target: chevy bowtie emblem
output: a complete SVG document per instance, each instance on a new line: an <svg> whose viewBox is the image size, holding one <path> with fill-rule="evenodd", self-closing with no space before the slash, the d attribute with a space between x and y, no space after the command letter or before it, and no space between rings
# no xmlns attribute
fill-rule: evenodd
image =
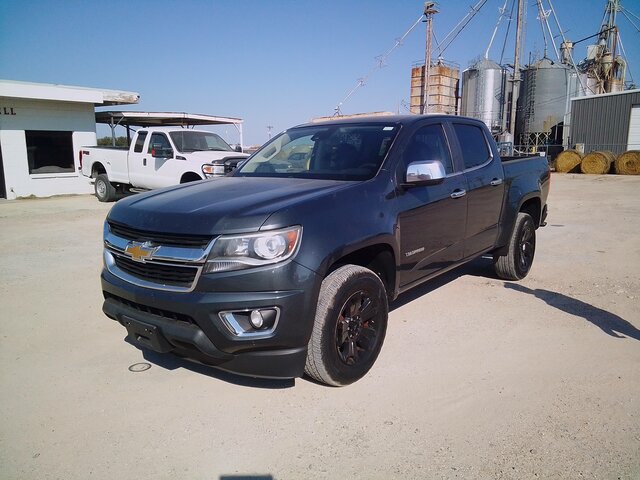
<svg viewBox="0 0 640 480"><path fill-rule="evenodd" d="M150 260L159 247L155 246L155 247L149 242L140 243L136 242L130 242L125 249L125 253L131 256L132 260L144 263L146 260Z"/></svg>

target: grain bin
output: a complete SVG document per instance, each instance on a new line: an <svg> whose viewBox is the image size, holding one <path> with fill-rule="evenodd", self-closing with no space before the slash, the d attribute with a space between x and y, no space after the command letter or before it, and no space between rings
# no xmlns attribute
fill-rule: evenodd
<svg viewBox="0 0 640 480"><path fill-rule="evenodd" d="M522 73L523 80L518 103L518 113L516 123L516 138L518 143L525 146L538 146L547 144L560 143L562 138L561 128L568 105L568 97L576 96L576 92L570 91L569 84L570 66L555 63L545 57L543 59L525 68Z"/></svg>
<svg viewBox="0 0 640 480"><path fill-rule="evenodd" d="M482 59L464 71L462 75L461 115L472 117L482 120L494 134L502 130L507 83L506 70L495 62L488 59Z"/></svg>

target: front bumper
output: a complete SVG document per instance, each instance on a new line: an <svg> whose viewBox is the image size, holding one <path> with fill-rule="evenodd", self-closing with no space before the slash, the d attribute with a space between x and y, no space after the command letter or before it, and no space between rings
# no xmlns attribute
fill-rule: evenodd
<svg viewBox="0 0 640 480"><path fill-rule="evenodd" d="M103 269L101 277L104 297L103 312L127 328L129 341L138 346L163 353L171 352L228 371L251 376L273 378L293 378L303 375L308 342L311 334L321 279L312 271L292 261L278 267L202 276L193 292L171 292L149 289L129 283ZM268 335L253 337L235 335L219 316L219 312L246 310L277 307L280 313L276 328Z"/></svg>

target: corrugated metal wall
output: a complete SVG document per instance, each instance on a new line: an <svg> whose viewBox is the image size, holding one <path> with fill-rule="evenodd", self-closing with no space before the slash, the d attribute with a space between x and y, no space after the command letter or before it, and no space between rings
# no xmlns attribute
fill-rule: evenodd
<svg viewBox="0 0 640 480"><path fill-rule="evenodd" d="M608 150L618 154L629 149L640 149L640 145L627 145L630 117L632 106L640 104L640 89L620 93L586 97L572 100L570 142L571 146L584 143L585 153L596 150Z"/></svg>

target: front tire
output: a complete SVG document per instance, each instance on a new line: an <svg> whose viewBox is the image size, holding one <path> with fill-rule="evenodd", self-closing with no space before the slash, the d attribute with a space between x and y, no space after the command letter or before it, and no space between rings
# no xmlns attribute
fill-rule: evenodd
<svg viewBox="0 0 640 480"><path fill-rule="evenodd" d="M494 265L496 273L500 278L507 280L520 280L526 277L532 265L535 253L536 239L536 233L534 221L530 215L524 212L519 212L509 242L507 255L494 257Z"/></svg>
<svg viewBox="0 0 640 480"><path fill-rule="evenodd" d="M100 202L109 202L114 200L116 195L116 191L113 185L109 181L107 174L100 174L96 177L94 186L95 188L95 195Z"/></svg>
<svg viewBox="0 0 640 480"><path fill-rule="evenodd" d="M308 349L305 371L309 376L320 382L333 386L344 386L359 380L370 370L378 356L382 346L386 332L388 313L388 300L384 285L378 276L370 270L359 266L347 265L337 269L324 279L321 286L314 326Z"/></svg>

